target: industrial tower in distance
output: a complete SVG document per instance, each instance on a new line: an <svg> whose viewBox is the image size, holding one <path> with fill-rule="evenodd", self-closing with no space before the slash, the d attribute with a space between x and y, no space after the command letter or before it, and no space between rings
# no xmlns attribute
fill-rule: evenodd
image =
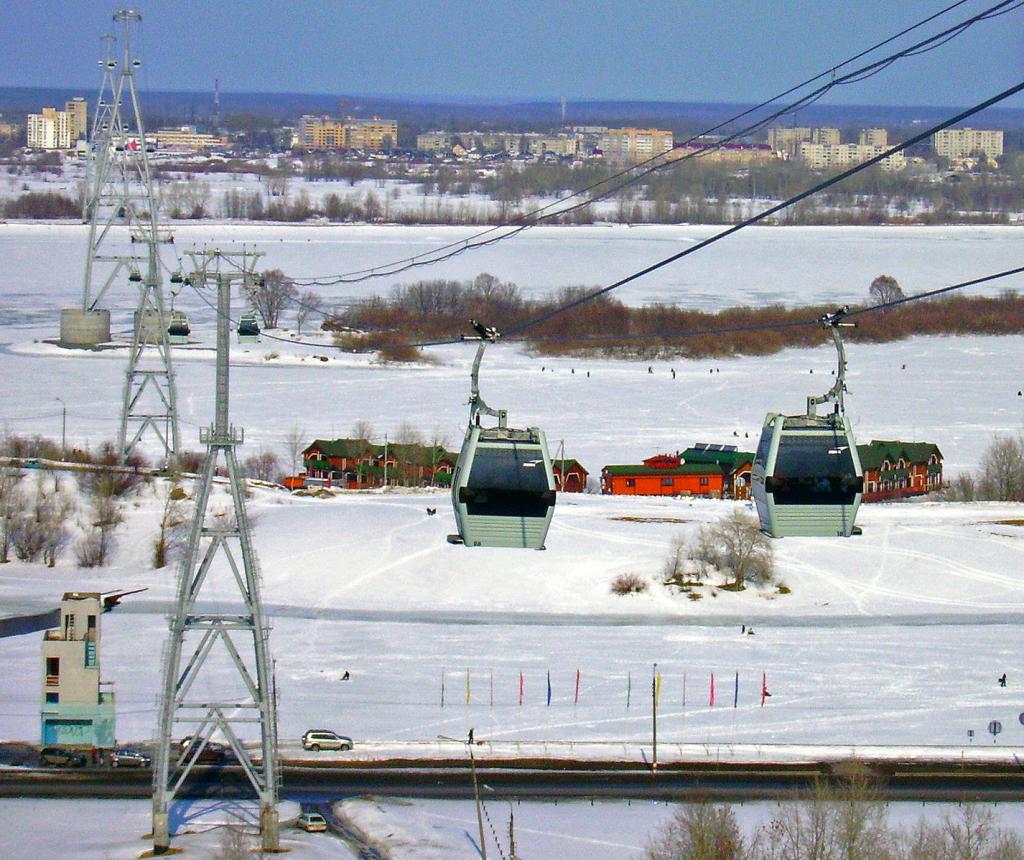
<svg viewBox="0 0 1024 860"><path fill-rule="evenodd" d="M161 233L158 223L158 202L154 193L134 72L142 63L132 52L132 28L142 20L139 12L122 8L114 13L113 22L122 32L120 64L114 55L115 36L103 36L107 54L101 62L103 76L91 135L87 195L82 218L89 223L89 243L86 256L82 307L63 309L61 315L60 344L69 347L92 348L111 340L110 311L100 305L110 289L124 277L138 291L125 382L118 442L121 455L126 460L149 430L159 441L166 461L172 460L180 449L174 378L164 302L159 244L172 241L169 233Z"/></svg>
<svg viewBox="0 0 1024 860"><path fill-rule="evenodd" d="M277 802L278 792L276 701L269 651L269 627L264 620L260 592L260 578L245 506L244 486L234 448L243 442L243 432L229 424L229 350L231 327L231 287L236 283L249 290L254 286L258 253L190 252L196 270L189 280L198 289L215 286L217 293L216 407L214 425L199 434L208 451L194 490L195 508L188 539L178 574L176 602L163 667L163 685L153 776L153 819L154 853L165 853L169 846L169 806L203 756L214 734L226 741L259 798L262 851L277 851L279 846ZM227 501L219 490L211 503L219 457L223 456L228 479ZM203 589L209 586L216 590L216 612L203 605ZM245 745L246 731L259 730L259 755ZM236 598L237 605L232 607L224 589ZM217 502L228 501L226 508L217 507Z"/></svg>

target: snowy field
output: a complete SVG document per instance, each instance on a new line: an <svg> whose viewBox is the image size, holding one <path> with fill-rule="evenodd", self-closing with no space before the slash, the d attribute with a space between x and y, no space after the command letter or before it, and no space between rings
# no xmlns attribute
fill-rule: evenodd
<svg viewBox="0 0 1024 860"><path fill-rule="evenodd" d="M1024 518L1020 505L891 504L862 507L863 536L846 540L786 539L775 543L777 573L793 593L754 589L738 594L707 589L699 602L669 592L656 582L670 541L729 511L731 502L561 496L545 553L466 549L445 543L454 523L444 494L348 494L322 500L257 489L252 503L280 693L281 738L291 743L313 724L336 728L365 745L435 740L439 734L504 742L642 742L648 733L651 664L664 675L658 727L666 743L966 745L985 744L1009 757L1024 745L1019 648L1024 592L1022 526L998 522ZM796 411L831 384L832 349L789 350L771 357L651 363L539 358L500 346L489 351L481 384L485 398L517 422L537 424L591 471L707 440L753 447L765 411ZM894 274L908 293L1019 265L1019 234L1014 228L766 228L743 233L621 293L631 303L669 300L708 309L746 302L862 300L875 274ZM432 351L437 364L403 367L372 364L369 358L266 339L232 356L232 422L247 430L243 457L262 448L282 455L285 434L296 425L311 439L347 435L356 420L369 420L380 438L408 423L457 447L465 419L471 349L452 347ZM13 432L59 436L62 398L67 404L68 441L96 443L116 435L125 352L75 353L41 342L57 332L56 309L78 302L86 231L78 226L0 225L0 424ZM1019 364L1024 337L968 337L850 346L849 409L858 437L936 441L944 452L947 477L976 466L992 435L1022 429ZM62 591L149 587L103 620L102 667L118 695L118 736L126 741L151 738L173 572L150 570L150 544L160 508L159 483L130 502L110 568L78 570L69 551L53 570L16 562L0 567L0 614L54 606ZM711 233L710 228L593 228L543 229L412 276L466 278L486 270L536 293L575 283L603 284ZM264 265L302 276L400 258L471 231L436 229L205 226L179 229L176 245L254 243L268 251ZM38 739L39 636L0 639L0 739ZM185 446L198 448L198 427L212 420L213 316L201 301L183 296L199 344L175 353ZM397 857L462 856L469 847L460 835L471 809L418 804L414 813L390 806L380 827L435 818L447 848ZM538 838L529 854L587 858L634 857L664 808L607 851ZM601 826L560 805L539 815L537 834L574 829L605 838ZM149 828L143 803L129 821L95 856L119 857ZM648 593L622 598L610 594L610 580L625 571L650 580ZM133 297L125 290L112 297L116 328L124 333ZM0 833L23 808L0 802ZM1006 727L994 745L984 728L994 718ZM773 696L763 709L758 696L763 673ZM224 597L223 579L213 580L207 598ZM992 289L1021 288L1024 279L1008 279ZM717 704L709 706L710 674L717 682ZM2 835L0 850L18 843Z"/></svg>

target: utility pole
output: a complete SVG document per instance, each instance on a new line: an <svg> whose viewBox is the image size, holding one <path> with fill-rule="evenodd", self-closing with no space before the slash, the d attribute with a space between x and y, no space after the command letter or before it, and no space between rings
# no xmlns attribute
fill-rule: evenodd
<svg viewBox="0 0 1024 860"><path fill-rule="evenodd" d="M658 766L657 757L657 709L658 705L657 686L657 663L654 663L652 669L652 771L656 771Z"/></svg>
<svg viewBox="0 0 1024 860"><path fill-rule="evenodd" d="M66 404L59 396L54 399L62 405L62 419L61 442L61 456L66 458Z"/></svg>
<svg viewBox="0 0 1024 860"><path fill-rule="evenodd" d="M158 222L159 199L154 192L134 72L142 63L132 51L132 28L142 22L141 13L131 9L118 9L113 16L115 27L123 27L120 69L113 53L114 36L105 36L106 58L100 61L103 73L92 132L83 218L90 225L81 308L63 309L61 317L61 341L70 345L91 346L110 339L110 314L98 305L121 274L127 272L129 284L139 290L124 386L118 444L122 460L126 460L149 430L162 445L165 461L172 462L180 447L175 387L163 294L159 243L174 241L169 233L161 234ZM115 240L123 236L124 226L133 251L127 255ZM144 249L144 254L135 253L136 245Z"/></svg>
<svg viewBox="0 0 1024 860"><path fill-rule="evenodd" d="M279 848L277 803L279 786L275 689L269 652L269 628L264 619L260 593L260 577L245 506L243 480L234 449L243 442L243 432L229 423L229 358L232 284L239 282L246 288L256 279L255 266L260 253L207 251L190 253L196 269L190 280L199 289L215 284L217 292L216 408L213 426L200 430L200 441L207 446L206 458L195 488L195 507L186 549L178 571L177 594L163 666L163 685L153 777L153 820L154 854L166 853L170 846L169 808L216 731L224 736L260 801L261 851L276 852ZM233 509L220 516L209 516L209 504L219 456L223 455ZM215 679L218 690L235 689L232 693L209 694L200 678L207 660L215 650L220 663L204 674ZM260 761L248 751L238 731L259 727ZM202 606L201 591L213 579L220 580L215 611ZM222 589L236 587L240 603L232 613ZM182 748L174 741L182 724L187 726L193 740ZM233 684L224 680L225 668L234 671ZM214 563L221 549L226 563ZM240 565L232 546L237 546L242 561Z"/></svg>
<svg viewBox="0 0 1024 860"><path fill-rule="evenodd" d="M471 763L471 769L480 842L480 852L482 860L487 860L487 854L483 823L482 808L479 786L475 763L475 758L473 750L473 733L471 728L467 744L467 748L469 752Z"/></svg>

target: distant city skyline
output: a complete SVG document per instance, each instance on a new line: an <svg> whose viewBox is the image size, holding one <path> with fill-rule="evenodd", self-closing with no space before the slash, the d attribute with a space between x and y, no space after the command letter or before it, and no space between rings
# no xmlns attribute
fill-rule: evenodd
<svg viewBox="0 0 1024 860"><path fill-rule="evenodd" d="M797 0L772 5L756 0L708 3L655 0L641 4L595 0L585 5L522 0L512 4L484 0L456 8L442 3L394 0L368 4L300 0L287 4L256 0L240 5L197 0L186 5L145 0L132 5L144 15L137 48L143 64L138 77L142 90L211 91L218 77L222 92L334 93L384 97L505 100L609 100L749 103L759 101L837 63L950 4L951 0L895 4L887 0L864 0L856 5ZM1024 13L1024 9L975 25L971 30L923 56L905 59L866 81L834 89L822 103L841 105L969 105L1024 79ZM115 4L14 0L6 7L4 49L0 54L0 86L81 88L87 96L99 83L100 35L111 30ZM969 0L897 43L902 47L993 5L996 0ZM1019 95L1003 106L1024 107Z"/></svg>

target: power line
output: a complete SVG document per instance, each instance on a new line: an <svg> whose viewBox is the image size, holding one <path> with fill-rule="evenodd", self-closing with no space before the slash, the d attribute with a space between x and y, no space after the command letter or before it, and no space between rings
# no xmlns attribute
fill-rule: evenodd
<svg viewBox="0 0 1024 860"><path fill-rule="evenodd" d="M836 65L686 140L683 145L688 145L793 93L826 76L832 78L813 92L716 142L672 160L662 153L516 218L508 224L494 226L457 242L447 244L431 251L372 267L332 276L298 279L293 282L301 286L325 286L357 283L374 278L392 276L411 269L445 261L472 249L488 246L516 235L544 220L568 214L640 180L654 171L709 153L738 138L747 135L786 114L795 112L813 103L834 87L863 80L883 70L901 58L919 55L942 45L964 32L976 23L1002 15L1021 7L1023 0L1004 0L969 18L893 54L841 76L835 76L836 71L960 6L966 0L959 0L951 5ZM606 185L604 190L570 206L547 211L568 201ZM511 229L498 235L491 235L507 227ZM611 184L626 176L623 182Z"/></svg>

